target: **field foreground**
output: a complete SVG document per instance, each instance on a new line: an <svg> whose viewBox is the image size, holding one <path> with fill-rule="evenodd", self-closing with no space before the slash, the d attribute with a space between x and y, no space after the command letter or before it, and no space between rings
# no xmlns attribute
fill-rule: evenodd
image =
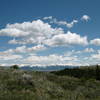
<svg viewBox="0 0 100 100"><path fill-rule="evenodd" d="M63 75L63 76L52 74L54 73L46 72L28 71L26 71L18 69L6 69L0 68L0 100L100 100L100 81L99 81L95 79L91 79L77 78L71 76Z"/></svg>

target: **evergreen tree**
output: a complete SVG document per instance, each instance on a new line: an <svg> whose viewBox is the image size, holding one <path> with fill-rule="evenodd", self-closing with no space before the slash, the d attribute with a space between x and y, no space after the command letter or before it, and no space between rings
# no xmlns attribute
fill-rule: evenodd
<svg viewBox="0 0 100 100"><path fill-rule="evenodd" d="M100 70L98 64L96 67L96 79L99 80L100 80Z"/></svg>

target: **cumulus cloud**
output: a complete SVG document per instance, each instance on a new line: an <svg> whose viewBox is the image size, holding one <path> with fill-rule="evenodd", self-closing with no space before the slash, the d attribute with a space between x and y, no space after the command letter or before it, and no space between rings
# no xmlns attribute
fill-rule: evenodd
<svg viewBox="0 0 100 100"><path fill-rule="evenodd" d="M55 18L51 20L50 23L53 23L59 25L64 25L69 28L72 28L77 22L78 24L78 20L74 20L71 22L63 21L59 21Z"/></svg>
<svg viewBox="0 0 100 100"><path fill-rule="evenodd" d="M89 53L94 52L94 49L92 48L87 48L82 52L86 52Z"/></svg>
<svg viewBox="0 0 100 100"><path fill-rule="evenodd" d="M62 55L58 55L52 54L53 55L43 56L30 56L24 59L23 62L25 62L25 64L29 64L34 65L34 64L43 65L56 65L67 64L67 61L73 61L77 59L76 57L66 57Z"/></svg>
<svg viewBox="0 0 100 100"><path fill-rule="evenodd" d="M49 17L45 17L42 19L46 20L50 19L50 20L54 18L51 16L47 16Z"/></svg>
<svg viewBox="0 0 100 100"><path fill-rule="evenodd" d="M68 28L72 28L74 25L74 24L78 23L78 20L74 20L71 22L66 24L66 25Z"/></svg>
<svg viewBox="0 0 100 100"><path fill-rule="evenodd" d="M21 38L17 40L16 38L13 38L15 39L9 41L8 43L13 44L32 44L30 43L34 44L32 43L38 44L43 43L41 42L49 38L50 38L55 35L58 34L64 34L64 32L62 28L52 28L50 24L46 23L45 23L41 20L35 20L37 21L28 22L20 23L12 24L8 24L6 27L6 28L0 30L0 36L6 36Z"/></svg>
<svg viewBox="0 0 100 100"><path fill-rule="evenodd" d="M46 40L45 43L46 44L51 45L49 46L54 46L67 45L87 45L88 43L86 35L85 37L81 37L81 36L75 33L71 33L69 30L66 34L62 34L56 35L50 39Z"/></svg>
<svg viewBox="0 0 100 100"><path fill-rule="evenodd" d="M72 65L76 60L77 62L77 58L76 56L68 55L70 56L66 55L51 54L50 55L40 56L32 54L33 55L24 56L27 54L25 53L25 55L14 54L14 52L17 53L15 52L20 53L22 53L22 50L23 52L27 52L23 50L26 48L27 47L21 46L23 47L17 47L19 48L12 50L14 51L10 50L5 52L0 52L1 53L0 55L0 59L1 61L0 60L0 64L5 64L9 66L10 65L16 64L21 65L25 66L23 65L29 65L33 66L38 65L42 66L55 65L67 65L71 64ZM8 61L10 62L6 62L4 61ZM1 63L2 62L3 62L5 63Z"/></svg>
<svg viewBox="0 0 100 100"><path fill-rule="evenodd" d="M98 46L100 46L100 38L97 38L92 40L91 39L90 44L92 44Z"/></svg>
<svg viewBox="0 0 100 100"><path fill-rule="evenodd" d="M18 44L18 41L14 38L13 40L9 40L8 43L11 44ZM19 44L20 44L20 43L19 42Z"/></svg>
<svg viewBox="0 0 100 100"><path fill-rule="evenodd" d="M98 50L96 54L92 54L91 57L92 58L100 60L100 50Z"/></svg>
<svg viewBox="0 0 100 100"><path fill-rule="evenodd" d="M58 28L55 29L51 27L52 26L47 23L45 23L41 20L34 20L36 21L28 22L18 23L12 24L8 24L6 27L6 28L0 30L0 35L3 36L19 37L20 37L24 36L22 37L28 36L33 37L34 35L35 39L37 37L43 37L43 36L47 37L47 38L51 36L51 35L58 34L57 32L62 30Z"/></svg>
<svg viewBox="0 0 100 100"><path fill-rule="evenodd" d="M45 37L38 37L36 41L33 37L24 37L20 40L18 40L14 38L14 39L8 41L9 44L25 44L23 45L28 44L41 43L42 39L43 41Z"/></svg>
<svg viewBox="0 0 100 100"><path fill-rule="evenodd" d="M0 56L0 60L14 60L21 59L23 57L21 55L17 55L7 54L3 54L1 55Z"/></svg>
<svg viewBox="0 0 100 100"><path fill-rule="evenodd" d="M41 56L31 53L33 54L26 55L28 52L29 51L25 51L25 48L27 47L23 46L21 47L17 47L17 48L13 50L13 52L9 50L9 52L0 52L0 64L4 64L9 65L17 64L23 66L21 65L25 66L23 65L38 66L42 66L57 65L70 65L75 66L76 64L76 66L80 65L80 67L83 63L84 65L91 64L94 62L90 62L93 61L93 60L90 61L89 58L94 59L98 59L99 61L100 57L99 59L100 56L99 53L100 55L99 50L97 54L93 54L91 57L87 57L87 59L89 59L85 61L84 58L86 58L86 57L82 57L81 59L80 55L77 55L76 51L72 50L73 51L68 51L64 54L51 54L43 56ZM25 52L26 52L25 55L22 55L22 51ZM17 54L13 54L16 53L21 53L21 55ZM9 61L10 62L5 62L5 61ZM30 51L28 47L27 50L29 50Z"/></svg>
<svg viewBox="0 0 100 100"><path fill-rule="evenodd" d="M81 20L86 21L90 20L90 17L87 15L83 15L81 18Z"/></svg>
<svg viewBox="0 0 100 100"><path fill-rule="evenodd" d="M41 20L34 20L36 21L28 22L21 23L9 24L7 25L6 28L0 30L0 35L3 36L10 36L15 38L13 39L8 41L9 44L45 44L51 46L51 45L55 46L68 45L75 45L73 44L78 45L76 44L81 45L86 45L88 44L87 37L83 37L76 33L67 32L66 34L62 28L52 28L50 24L46 23L45 23ZM76 24L77 22L77 20L72 20L74 21L67 25L71 26L69 25L73 26L75 22ZM59 24L64 24L64 22L59 22ZM18 38L19 36L19 39L16 39L16 37Z"/></svg>
<svg viewBox="0 0 100 100"><path fill-rule="evenodd" d="M35 20L31 22L27 22L11 24L7 24L5 28L1 29L0 30L0 36L5 36L12 37L12 39L10 38L8 38L12 40L8 40L8 45L15 44L19 44L22 46L17 47L14 49L12 49L12 48L2 52L0 52L0 64L5 63L5 60L9 60L8 64L12 64L12 62L15 64L25 65L29 64L30 65L57 65L61 64L70 65L78 65L82 63L80 60L80 63L78 57L75 52L74 50L72 53L67 52L69 53L63 55L57 54L51 54L43 56L39 55L41 56L36 55L39 53L37 51L45 50L50 47L53 49L52 47L61 46L74 46L78 45L83 46L88 45L88 41L87 36L81 36L80 34L69 32L71 31L65 32L62 28L52 27L50 24L43 21L39 19L40 20ZM60 25L64 25L68 27L69 28L73 27L77 22L78 24L78 20L73 20L73 21L69 23L65 21L58 21L57 19L53 19L52 16L48 16L50 17L45 17L44 20L46 20L48 19L54 23ZM93 49L91 48L87 48L83 51L86 52L93 52ZM99 42L94 42L98 40L91 40L91 44L98 44L99 46ZM29 47L30 43L32 45Z"/></svg>
<svg viewBox="0 0 100 100"><path fill-rule="evenodd" d="M24 46L16 47L16 49L10 49L3 52L5 53L30 53L39 51L44 50L47 48L43 45L35 45L37 46L29 47Z"/></svg>
<svg viewBox="0 0 100 100"><path fill-rule="evenodd" d="M77 55L78 54L84 55L84 53L90 53L90 54L95 52L97 51L92 48L86 48L82 50L76 50L78 51L74 50L73 51L72 53ZM87 58L86 56L85 58Z"/></svg>

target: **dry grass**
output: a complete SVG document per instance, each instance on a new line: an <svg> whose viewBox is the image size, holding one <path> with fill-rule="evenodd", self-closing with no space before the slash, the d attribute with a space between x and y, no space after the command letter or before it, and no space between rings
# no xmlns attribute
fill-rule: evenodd
<svg viewBox="0 0 100 100"><path fill-rule="evenodd" d="M40 72L28 71L9 69L0 69L0 100L100 100L100 82L95 80L84 80L72 77L64 76L57 76L52 74L48 72Z"/></svg>

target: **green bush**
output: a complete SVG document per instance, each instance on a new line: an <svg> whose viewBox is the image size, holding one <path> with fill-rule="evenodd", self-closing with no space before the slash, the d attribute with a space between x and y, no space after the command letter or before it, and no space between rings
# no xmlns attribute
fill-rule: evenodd
<svg viewBox="0 0 100 100"><path fill-rule="evenodd" d="M13 65L12 64L11 69L19 69L19 66L17 65Z"/></svg>

